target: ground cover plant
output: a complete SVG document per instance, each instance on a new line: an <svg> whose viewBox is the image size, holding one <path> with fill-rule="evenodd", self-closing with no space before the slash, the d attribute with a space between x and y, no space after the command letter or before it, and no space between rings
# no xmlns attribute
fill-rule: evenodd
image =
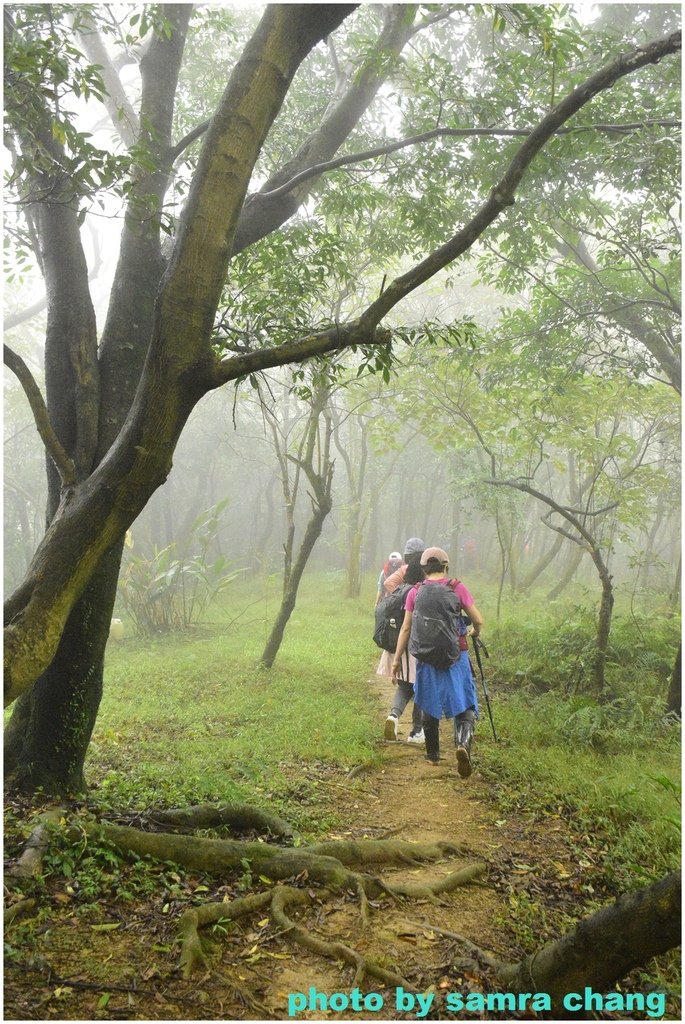
<svg viewBox="0 0 685 1024"><path fill-rule="evenodd" d="M369 640L371 580L359 600L340 600L340 574L322 573L307 579L280 665L268 675L257 667L263 634L275 597L243 580L213 605L208 622L192 633L150 641L130 638L109 648L107 690L88 765L92 786L86 801L72 806L72 821L80 822L80 844L61 828L53 828L37 874L10 881L11 905L33 900L27 919L17 918L8 932L9 988L18 1007L17 977L40 976L49 962L55 977L44 998L49 1015L74 1015L80 997L105 1018L109 1001L118 1006L110 975L55 968L70 962L58 921L69 920L68 940L77 947L95 937L123 943L114 961L127 956L124 940L143 929L152 936L151 954L141 977L163 988L173 1016L184 1014L176 965L215 970L217 952L232 934L227 901L257 900L247 906L262 916L274 890L268 862L257 859L254 841L233 868L217 877L207 864L184 865L182 853L166 855L118 845L116 832L91 831L93 811L104 821L165 831L164 811L196 805L252 805L274 816L250 822L248 836L261 837L265 848L284 840L292 852L331 849L344 838L350 814L365 817L364 840L386 836L387 822L370 806L365 772L383 771L384 753L377 739L383 719L367 682L376 658ZM545 693L518 678L514 666L535 653L515 631L514 611L490 631L487 673L501 743L492 743L485 718L479 728L479 796L490 808L503 848L490 855L489 882L502 897L498 921L510 959L526 954L543 939L551 940L615 896L656 880L679 863L677 782L679 727L656 710L650 722L628 721L607 747L567 728L579 701L549 664ZM555 845L555 865L549 877L516 852L516 835L539 832ZM678 966L675 958L661 957L647 973L631 975L635 988L661 987L673 1008ZM7 855L18 858L36 821L16 807L7 820ZM396 966L374 961L376 985L400 983ZM301 865L305 888L288 891L284 902L305 900L316 876ZM332 955L325 941L298 923L296 930L319 954ZM226 837L226 828L207 817L200 835ZM390 890L369 890L371 920ZM659 671L643 678L645 691L663 691ZM249 984L242 996L252 1010L266 1010ZM449 859L450 844L423 853ZM419 843L404 851L415 861L422 856ZM267 947L252 945L256 965ZM650 740L649 770L645 769L644 742ZM198 1016L211 1015L203 1003L195 1003ZM566 621L570 608L561 606L557 614ZM207 979L198 990L213 993ZM195 929L208 933L200 945Z"/></svg>

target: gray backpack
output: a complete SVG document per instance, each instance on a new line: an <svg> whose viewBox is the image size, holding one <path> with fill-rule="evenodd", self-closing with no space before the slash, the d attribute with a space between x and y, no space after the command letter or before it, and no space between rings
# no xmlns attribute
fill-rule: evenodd
<svg viewBox="0 0 685 1024"><path fill-rule="evenodd" d="M463 605L454 590L459 581L455 579L449 579L442 582L424 581L419 587L414 606L409 644L409 652L419 661L429 664L438 669L447 669L458 660L460 654L459 635L459 618Z"/></svg>

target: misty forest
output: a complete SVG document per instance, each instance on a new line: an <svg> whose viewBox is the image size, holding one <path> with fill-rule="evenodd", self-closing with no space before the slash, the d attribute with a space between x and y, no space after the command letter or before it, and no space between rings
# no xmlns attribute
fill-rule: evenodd
<svg viewBox="0 0 685 1024"><path fill-rule="evenodd" d="M9 1019L680 1019L680 15L679 4L9 4L3 5L5 133L5 748L5 1017ZM415 682L397 669L406 638L414 654L428 598L452 600L471 618L450 620L456 651L446 668L417 655ZM396 565L406 576L393 643L373 643Z"/></svg>

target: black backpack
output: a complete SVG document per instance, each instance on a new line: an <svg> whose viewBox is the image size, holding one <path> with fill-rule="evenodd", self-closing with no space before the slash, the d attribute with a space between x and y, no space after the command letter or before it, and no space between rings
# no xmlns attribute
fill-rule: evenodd
<svg viewBox="0 0 685 1024"><path fill-rule="evenodd" d="M404 604L408 593L413 587L409 584L401 584L394 591L379 602L375 610L375 628L373 636L374 642L381 648L391 653L395 652L400 631L404 617Z"/></svg>
<svg viewBox="0 0 685 1024"><path fill-rule="evenodd" d="M451 579L441 583L422 583L419 588L414 606L409 644L409 652L419 661L429 664L438 669L447 669L458 660L460 653L458 620L462 610L462 603L453 588L459 581Z"/></svg>

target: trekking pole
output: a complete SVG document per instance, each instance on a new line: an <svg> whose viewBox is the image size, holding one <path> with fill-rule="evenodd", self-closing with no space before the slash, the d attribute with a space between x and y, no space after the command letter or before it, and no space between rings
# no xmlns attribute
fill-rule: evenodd
<svg viewBox="0 0 685 1024"><path fill-rule="evenodd" d="M476 659L481 676L483 690L487 709L492 729L495 742L499 742L495 728L494 720L491 707L489 694L486 683L480 653L481 648L486 658L489 658L489 653L484 643L474 634L472 634L472 640Z"/></svg>

